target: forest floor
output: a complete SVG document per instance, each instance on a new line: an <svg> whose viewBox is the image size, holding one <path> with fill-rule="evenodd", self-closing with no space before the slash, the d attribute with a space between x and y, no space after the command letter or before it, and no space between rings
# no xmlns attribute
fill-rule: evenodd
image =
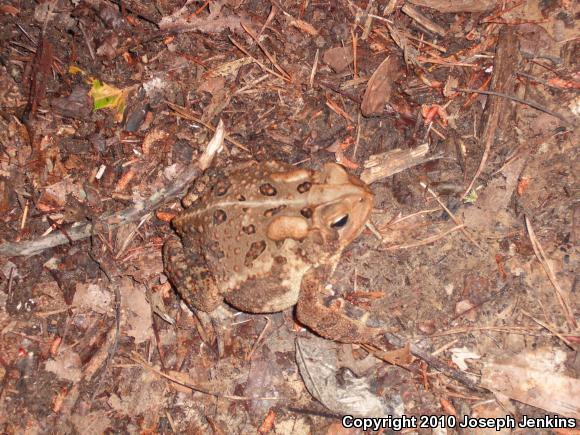
<svg viewBox="0 0 580 435"><path fill-rule="evenodd" d="M361 429L342 427L342 415L417 418L404 433L458 433L457 423L465 418L495 418L495 424L529 417L553 426L534 433L572 433L563 430L580 426L580 278L578 242L580 238L580 7L578 2L497 2L490 0L331 1L237 0L135 2L131 0L5 0L0 7L0 410L0 433L200 433L357 434ZM375 199L369 227L347 247L324 291L348 301L391 330L390 344L380 348L324 340L299 324L292 309L268 315L242 313L224 304L212 325L190 311L164 276L162 245L173 232L170 221L180 210L187 185L200 173L200 158L214 135L224 144L209 166L220 169L245 160L278 161L317 171L325 162L338 162L368 183Z"/></svg>

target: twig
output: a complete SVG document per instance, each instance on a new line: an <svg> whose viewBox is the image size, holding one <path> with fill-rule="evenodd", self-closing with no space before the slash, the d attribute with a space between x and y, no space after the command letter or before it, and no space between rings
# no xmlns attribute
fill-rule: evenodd
<svg viewBox="0 0 580 435"><path fill-rule="evenodd" d="M309 88L312 89L313 87L314 81L318 67L319 57L319 49L317 48L315 55L309 81Z"/></svg>
<svg viewBox="0 0 580 435"><path fill-rule="evenodd" d="M29 35L26 31L20 24L16 23L17 26L30 41L35 45L37 45L37 41Z"/></svg>
<svg viewBox="0 0 580 435"><path fill-rule="evenodd" d="M361 39L366 42L372 26L372 21L374 19L370 16L370 12L374 9L373 4L374 0L369 0L367 3L366 9L363 16L364 18L364 25L362 25L363 33ZM353 43L355 39L353 30L351 30L351 34L353 37Z"/></svg>
<svg viewBox="0 0 580 435"><path fill-rule="evenodd" d="M500 92L481 90L474 89L458 88L454 88L451 90L458 92L471 93L475 93L489 95L506 98L511 100L528 106L551 115L557 118L563 122L571 126L575 126L575 124L562 115L551 110L539 104L532 101L526 100Z"/></svg>
<svg viewBox="0 0 580 435"><path fill-rule="evenodd" d="M443 58L433 57L417 56L417 60L422 63L431 63L441 65L445 67L453 67L457 66L468 67L478 67L480 66L474 63L459 62L455 62L449 59Z"/></svg>
<svg viewBox="0 0 580 435"><path fill-rule="evenodd" d="M534 334L530 332L528 332L530 328L528 327L506 326L483 326L481 327L465 327L452 329L438 333L433 334L431 337L441 337L450 335L461 334L470 334L474 332L481 331L493 331L517 334L534 336L538 336L538 334Z"/></svg>
<svg viewBox="0 0 580 435"><path fill-rule="evenodd" d="M382 236L378 230L373 223L369 221L366 222L365 226L379 241L383 242L384 240Z"/></svg>
<svg viewBox="0 0 580 435"><path fill-rule="evenodd" d="M125 238L121 244L115 256L114 255L115 261L122 257L125 253L125 251L129 245L133 240L138 232L138 230L142 227L145 222L151 218L152 214L153 213L149 213L142 217L136 227L132 229L132 231Z"/></svg>
<svg viewBox="0 0 580 435"><path fill-rule="evenodd" d="M483 388L477 385L476 381L473 380L466 374L449 366L442 361L435 357L427 350L416 344L410 343L410 350L413 355L425 361L432 367L449 377L456 380L461 383L474 390L481 392L485 391ZM404 347L407 343L404 339L392 333L385 333L383 336L389 344L398 347Z"/></svg>
<svg viewBox="0 0 580 435"><path fill-rule="evenodd" d="M95 61L96 59L94 49L90 40L89 39L83 24L82 25L82 21L79 21L79 26L85 40L85 42L87 46L92 60Z"/></svg>
<svg viewBox="0 0 580 435"><path fill-rule="evenodd" d="M424 214L428 214L436 212L438 212L442 209L439 207L436 208L428 209L409 214L405 216L400 216L400 215L394 218L383 226L382 226L380 230L383 231L408 219L417 216Z"/></svg>
<svg viewBox="0 0 580 435"><path fill-rule="evenodd" d="M21 233L24 229L26 225L28 219L29 209L29 201L27 200L26 199L24 209L22 214L20 226L20 231Z"/></svg>
<svg viewBox="0 0 580 435"><path fill-rule="evenodd" d="M557 330L554 326L544 322L536 318L524 310L521 310L523 314L547 330L558 338L573 350L577 351L574 345L561 334Z"/></svg>
<svg viewBox="0 0 580 435"><path fill-rule="evenodd" d="M353 160L356 160L358 149L360 143L361 131L363 127L361 120L362 115L360 111L359 110L357 117L357 121L356 125L357 125L356 135L353 152L352 156Z"/></svg>
<svg viewBox="0 0 580 435"><path fill-rule="evenodd" d="M405 245L399 245L391 246L384 248L387 250L393 250L414 248L420 246L426 245L434 242L438 240L443 238L449 234L458 230L463 230L466 225L463 224L452 227L451 229L427 238L418 242Z"/></svg>
<svg viewBox="0 0 580 435"><path fill-rule="evenodd" d="M252 61L259 65L262 69L279 78L284 81L289 83L291 80L281 75L277 72L271 69L266 66L260 61L253 56L238 42L233 38L230 35L229 38L233 45L236 47L246 55L252 59Z"/></svg>
<svg viewBox="0 0 580 435"><path fill-rule="evenodd" d="M251 397L223 394L220 392L213 391L208 388L206 388L194 385L186 380L180 379L169 375L159 370L147 363L142 356L135 352L132 352L132 355L128 358L130 359L145 369L162 377L176 384L181 385L197 392L212 396L229 400L238 401L261 400L280 400L280 397Z"/></svg>
<svg viewBox="0 0 580 435"><path fill-rule="evenodd" d="M525 222L529 237L531 243L535 254L545 271L555 290L558 301L561 307L567 322L571 329L575 329L577 326L575 319L569 304L567 296L562 289L558 282L550 264L547 259L543 249L536 237L529 218L525 215Z"/></svg>
<svg viewBox="0 0 580 435"><path fill-rule="evenodd" d="M533 81L549 87L556 88L558 89L558 87L552 85L545 80L526 73L519 71L516 74L523 77L527 78Z"/></svg>
<svg viewBox="0 0 580 435"><path fill-rule="evenodd" d="M351 124L354 123L354 120L350 114L343 109L333 100L328 96L326 98L326 106L333 111L339 116L343 117L345 120Z"/></svg>
<svg viewBox="0 0 580 435"><path fill-rule="evenodd" d="M396 149L384 153L372 155L364 164L365 168L360 178L366 183L370 184L410 168L434 160L439 159L443 156L439 154L427 156L429 149L429 145L425 143L411 149L406 150Z"/></svg>
<svg viewBox="0 0 580 435"><path fill-rule="evenodd" d="M420 44L424 44L433 48L443 53L444 53L448 52L446 48L441 46L422 39L416 37L407 32L403 31L400 30L401 34L402 34L408 38L416 41L420 43Z"/></svg>
<svg viewBox="0 0 580 435"><path fill-rule="evenodd" d="M119 0L108 0L112 3L124 8L130 12L134 14L139 18L153 25L158 28L159 25L153 16L149 12L151 11L146 11L144 5L148 2L130 2Z"/></svg>
<svg viewBox="0 0 580 435"><path fill-rule="evenodd" d="M443 202L439 199L437 194L423 182L418 183L432 195L432 196L446 212L459 228L456 229L461 229L464 234L474 245L480 249L482 248L471 236L467 231L464 224L449 210Z"/></svg>
<svg viewBox="0 0 580 435"><path fill-rule="evenodd" d="M270 24L273 20L276 15L277 11L277 7L273 4L272 4L270 12L266 20L260 30L258 34L258 37L262 37L261 36L264 31Z"/></svg>
<svg viewBox="0 0 580 435"><path fill-rule="evenodd" d="M261 43L259 39L254 33L252 29L245 25L246 24L241 23L242 28L246 31L255 42L272 64L283 76L287 81L291 81L291 76L280 66L279 66L275 59L268 51L265 46Z"/></svg>
<svg viewBox="0 0 580 435"><path fill-rule="evenodd" d="M263 342L263 338L266 332L269 328L272 322L269 316L264 316L266 323L264 327L255 341L250 351L244 360L249 361L251 360L253 355L256 350Z"/></svg>
<svg viewBox="0 0 580 435"><path fill-rule="evenodd" d="M368 16L374 19L385 22L390 24L394 24L394 21L374 14L368 14Z"/></svg>
<svg viewBox="0 0 580 435"><path fill-rule="evenodd" d="M196 165L191 165L182 172L176 179L175 183L153 194L147 199L116 213L106 214L94 223L86 223L71 227L68 232L71 241L78 241L90 237L99 228L105 227L114 228L118 226L139 220L144 215L154 210L167 201L177 196L188 188L192 181L202 173ZM69 239L61 231L33 240L14 243L8 242L0 245L0 256L25 256L36 255L47 249L69 243Z"/></svg>
<svg viewBox="0 0 580 435"><path fill-rule="evenodd" d="M35 255L47 249L66 244L72 241L78 241L89 237L95 233L101 231L105 228L114 228L121 225L140 220L144 216L158 208L163 204L181 195L202 172L202 170L197 162L186 167L175 179L172 183L158 190L145 200L139 201L132 206L118 212L105 214L92 223L79 224L68 229L66 236L62 231L30 241L0 244L0 256L24 256ZM217 149L210 152L206 150L200 160L212 158Z"/></svg>
<svg viewBox="0 0 580 435"><path fill-rule="evenodd" d="M202 6L201 6L191 14L190 15L187 20L189 21L189 19L194 17L200 14L209 4L209 0L206 0Z"/></svg>
<svg viewBox="0 0 580 435"><path fill-rule="evenodd" d="M211 131L215 133L216 128L200 119L194 115L187 109L181 106L175 104L168 101L165 101L166 104L183 118L187 119L200 124L207 128ZM225 134L225 139L230 142L237 147L247 152L250 152L250 150L238 141L233 138L227 134Z"/></svg>
<svg viewBox="0 0 580 435"><path fill-rule="evenodd" d="M271 77L269 74L265 74L245 85L241 88L237 90L232 94L234 95L238 95L242 94L255 86L265 80ZM234 142L232 141L233 144L237 146Z"/></svg>

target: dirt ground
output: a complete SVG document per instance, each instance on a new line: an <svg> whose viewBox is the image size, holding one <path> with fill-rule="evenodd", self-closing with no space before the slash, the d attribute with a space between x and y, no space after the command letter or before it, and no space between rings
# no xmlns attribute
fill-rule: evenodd
<svg viewBox="0 0 580 435"><path fill-rule="evenodd" d="M580 327L579 248L580 3L567 1L349 1L234 0L137 2L118 0L4 0L0 10L0 433L196 433L358 434L363 429L343 426L345 415L385 418L377 433L393 433L404 415L410 420L403 433L580 433ZM298 323L293 309L267 315L247 314L224 304L211 317L190 311L164 276L162 245L173 232L170 221L182 208L180 200L204 167L201 162L211 139L222 146L208 166L223 169L243 160L280 161L316 171L327 162L338 162L369 184L375 203L366 230L344 251L335 273L325 281L323 298L336 309L351 308L389 331L381 345L345 344L323 339ZM458 427L465 418L476 424L516 424L501 431Z"/></svg>

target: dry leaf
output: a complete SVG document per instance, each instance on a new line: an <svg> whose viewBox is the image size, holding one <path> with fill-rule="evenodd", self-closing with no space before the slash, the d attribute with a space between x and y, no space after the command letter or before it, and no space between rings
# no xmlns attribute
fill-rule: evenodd
<svg viewBox="0 0 580 435"><path fill-rule="evenodd" d="M309 392L326 407L339 414L348 414L356 416L365 416L388 415L399 416L404 414L404 406L400 397L390 397L388 402L382 397L376 395L371 391L369 379L361 378L355 378L350 371L344 371L341 382L337 380L338 368L338 360L334 343L312 335L310 339L300 338L296 340L296 357L300 373Z"/></svg>
<svg viewBox="0 0 580 435"><path fill-rule="evenodd" d="M401 66L396 56L390 56L384 60L373 74L368 82L361 106L361 110L364 116L368 116L377 115L383 113L385 106L390 100L394 83L402 74Z"/></svg>
<svg viewBox="0 0 580 435"><path fill-rule="evenodd" d="M491 362L485 363L482 373L481 383L483 387L505 395L513 399L531 405L549 412L576 419L580 419L580 380L560 373L563 369L562 357L565 359L565 353L559 350L545 349L519 355L508 364L503 364Z"/></svg>
<svg viewBox="0 0 580 435"><path fill-rule="evenodd" d="M81 363L80 356L75 352L70 349L68 349L58 353L60 354L53 359L46 360L45 370L55 374L61 379L76 382L80 381L82 373L81 370Z"/></svg>
<svg viewBox="0 0 580 435"><path fill-rule="evenodd" d="M348 47L334 47L325 51L323 55L323 61L331 68L338 73L345 71L353 62L353 58L352 49Z"/></svg>
<svg viewBox="0 0 580 435"><path fill-rule="evenodd" d="M82 307L87 308L95 312L103 314L108 311L112 304L112 297L111 293L107 291L97 284L77 283L72 305L76 307Z"/></svg>
<svg viewBox="0 0 580 435"><path fill-rule="evenodd" d="M151 309L146 299L145 292L141 289L136 287L130 279L124 279L120 288L123 311L126 314L124 318L126 325L126 334L135 338L135 343L139 344L152 338L152 326Z"/></svg>
<svg viewBox="0 0 580 435"><path fill-rule="evenodd" d="M504 14L500 16L500 20L519 22L531 22L543 27L554 40L561 42L574 39L580 37L580 21L576 18L580 12L580 3L576 2L569 10L561 6L548 6L541 2L533 0L525 0L509 10Z"/></svg>
<svg viewBox="0 0 580 435"><path fill-rule="evenodd" d="M81 433L84 435L99 435L109 432L113 426L109 416L109 410L103 410L101 411L95 411L88 414L83 413L74 414L69 418L76 429L77 433Z"/></svg>

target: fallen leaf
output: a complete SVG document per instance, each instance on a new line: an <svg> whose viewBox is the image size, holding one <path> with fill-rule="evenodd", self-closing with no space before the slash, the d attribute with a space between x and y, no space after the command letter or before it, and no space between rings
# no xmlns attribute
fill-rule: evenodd
<svg viewBox="0 0 580 435"><path fill-rule="evenodd" d="M580 380L566 375L562 359L566 359L564 352L556 349L544 349L518 355L507 364L492 362L486 362L482 371L481 383L483 387L505 395L513 399L547 411L576 419L580 419Z"/></svg>
<svg viewBox="0 0 580 435"><path fill-rule="evenodd" d="M325 51L322 58L325 63L336 72L339 73L344 71L352 64L353 60L352 50L348 47L334 47Z"/></svg>
<svg viewBox="0 0 580 435"><path fill-rule="evenodd" d="M75 352L70 349L68 349L59 353L54 359L50 359L46 361L45 368L46 371L56 374L59 378L74 382L80 381L82 372L80 368L81 364L80 356Z"/></svg>
<svg viewBox="0 0 580 435"><path fill-rule="evenodd" d="M126 314L124 318L125 326L127 335L134 337L136 345L148 340L152 337L153 332L152 327L151 309L144 293L146 292L134 285L132 281L128 279L124 279L120 287L122 306L123 310Z"/></svg>
<svg viewBox="0 0 580 435"><path fill-rule="evenodd" d="M367 87L361 105L361 110L364 116L369 116L381 114L384 109L386 104L390 101L394 83L402 74L401 64L396 56L389 56L382 62L372 75L367 84Z"/></svg>
<svg viewBox="0 0 580 435"><path fill-rule="evenodd" d="M557 4L553 7L542 2L538 2L534 0L524 0L514 7L507 10L507 12L499 17L499 21L514 22L534 23L544 28L552 38L558 42L561 42L577 38L580 33L580 20L576 19L578 11L574 11L572 7L568 9Z"/></svg>
<svg viewBox="0 0 580 435"><path fill-rule="evenodd" d="M108 311L112 304L112 295L107 291L103 289L100 285L83 283L77 283L72 305L76 307L81 307L88 308L98 313L104 314Z"/></svg>
<svg viewBox="0 0 580 435"><path fill-rule="evenodd" d="M98 435L109 432L113 426L109 416L109 410L105 410L101 411L95 411L87 414L83 412L78 414L74 414L69 418L76 429L77 433L81 433L84 435Z"/></svg>
<svg viewBox="0 0 580 435"><path fill-rule="evenodd" d="M93 106L94 110L98 110L106 108L112 109L116 111L116 120L119 121L121 120L126 106L126 102L128 93L128 89L120 89L102 82L97 79L92 79L92 86L89 94L93 99Z"/></svg>
<svg viewBox="0 0 580 435"><path fill-rule="evenodd" d="M370 379L364 378L357 378L353 375L348 375L351 371L345 371L340 382L338 378L338 360L334 343L318 337L307 338L300 338L296 340L296 357L300 373L308 390L314 397L331 410L339 414L349 414L359 416L391 415L398 416L404 414L404 405L401 398L397 396L386 398L379 396L372 392L370 385Z"/></svg>

